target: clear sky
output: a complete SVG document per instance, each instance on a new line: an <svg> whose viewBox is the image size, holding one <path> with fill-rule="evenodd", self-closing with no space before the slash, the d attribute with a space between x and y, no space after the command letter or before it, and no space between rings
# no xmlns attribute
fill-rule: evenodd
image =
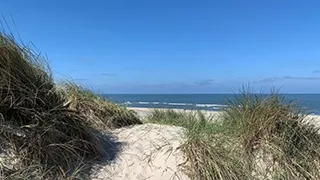
<svg viewBox="0 0 320 180"><path fill-rule="evenodd" d="M13 31L19 33L24 42L33 42L40 51L46 53L51 65L56 80L71 79L102 93L217 93L234 92L244 83L249 83L256 88L267 90L270 86L281 87L283 92L294 93L320 93L320 1L294 0L231 0L143 0L92 0L88 1L62 0L41 1L29 0L0 0L0 11L7 21L14 19L16 26L9 25Z"/></svg>

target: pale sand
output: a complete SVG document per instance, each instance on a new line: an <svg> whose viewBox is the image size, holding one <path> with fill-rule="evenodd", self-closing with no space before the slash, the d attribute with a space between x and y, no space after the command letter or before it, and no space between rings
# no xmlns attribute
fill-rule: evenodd
<svg viewBox="0 0 320 180"><path fill-rule="evenodd" d="M178 148L184 141L183 135L184 129L179 127L146 123L146 124L127 127L115 130L111 132L116 138L117 142L122 144L122 146L116 154L114 159L109 163L102 166L92 177L95 179L130 180L171 180L180 179L178 180L190 179L183 173L181 164L185 163L184 155ZM144 119L151 114L151 109L145 108L130 108L138 113L139 116ZM308 118L316 125L320 125L320 116L309 116ZM214 116L219 119L220 112L204 111L205 114L209 116ZM184 110L176 110L179 111L186 111Z"/></svg>
<svg viewBox="0 0 320 180"><path fill-rule="evenodd" d="M185 161L184 157L181 151L177 149L183 142L183 133L184 129L179 127L163 125L151 124L146 124L118 129L111 133L117 137L117 141L123 144L123 145L115 159L115 160L99 169L97 173L93 175L93 179L131 180L186 180L189 178L182 172L182 168L181 166Z"/></svg>
<svg viewBox="0 0 320 180"><path fill-rule="evenodd" d="M320 127L320 116L318 115L310 115L306 118L308 118L309 122L313 124L318 127Z"/></svg>

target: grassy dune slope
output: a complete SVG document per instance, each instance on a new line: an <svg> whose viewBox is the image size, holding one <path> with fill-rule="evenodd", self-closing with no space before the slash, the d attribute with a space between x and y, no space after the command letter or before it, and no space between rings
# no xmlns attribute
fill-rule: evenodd
<svg viewBox="0 0 320 180"><path fill-rule="evenodd" d="M71 179L77 177L85 169L88 162L98 158L104 153L100 143L93 132L95 127L104 128L113 128L142 122L131 112L121 108L113 104L102 100L95 96L90 92L81 89L76 86L67 86L63 91L57 87L53 80L50 70L44 59L29 48L15 42L14 38L2 32L0 34L0 174L0 178L9 179Z"/></svg>
<svg viewBox="0 0 320 180"><path fill-rule="evenodd" d="M137 124L142 124L142 123L134 111L125 108L117 105L102 98L94 94L90 91L80 86L73 83L64 83L62 86L64 90L66 98L68 102L70 109L76 110L80 112L84 116L88 117L89 123L93 127L100 130L109 129L119 128L125 126Z"/></svg>
<svg viewBox="0 0 320 180"><path fill-rule="evenodd" d="M220 120L212 121L212 119L205 117L202 112L194 113L186 113L169 110L154 110L152 114L149 118L150 122L181 126L187 128L187 140L181 147L185 155L189 159L185 168L189 175L193 179L289 179L320 179L320 139L319 128L306 121L306 115L296 103L287 101L285 97L279 94L274 92L269 95L256 95L249 92L251 91L243 91L241 98L230 100L228 107L224 109Z"/></svg>

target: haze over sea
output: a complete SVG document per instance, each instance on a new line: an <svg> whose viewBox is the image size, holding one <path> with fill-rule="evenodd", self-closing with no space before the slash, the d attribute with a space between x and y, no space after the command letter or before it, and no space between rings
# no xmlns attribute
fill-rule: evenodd
<svg viewBox="0 0 320 180"><path fill-rule="evenodd" d="M229 94L104 94L103 97L106 97L112 101L131 107L157 108L166 108L189 109L195 109L204 110L217 111L221 110L221 108L226 106L228 99L233 98L239 95ZM320 115L320 94L286 94L285 96L290 100L294 100L299 102L300 104L308 113Z"/></svg>

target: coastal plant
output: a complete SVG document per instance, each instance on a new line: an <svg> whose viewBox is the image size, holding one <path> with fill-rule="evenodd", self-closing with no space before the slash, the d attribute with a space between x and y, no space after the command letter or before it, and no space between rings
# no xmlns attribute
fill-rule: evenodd
<svg viewBox="0 0 320 180"><path fill-rule="evenodd" d="M187 160L183 167L184 170L191 179L209 179L244 180L252 179L251 174L248 168L247 161L243 161L243 157L239 150L239 141L235 138L231 138L220 133L219 124L215 122L217 117L206 114L200 111L186 111L168 110L154 109L148 119L150 122L155 123L171 125L183 127L187 130L185 135L186 139L181 145L180 148L184 154Z"/></svg>
<svg viewBox="0 0 320 180"><path fill-rule="evenodd" d="M312 124L313 119L308 117L297 102L289 100L284 95L280 94L276 91L273 91L269 94L259 94L251 93L248 89L244 89L239 96L236 96L229 101L228 105L223 112L222 127L228 131L224 132L232 137L238 137L241 141L241 148L243 152L252 162L252 169L255 166L265 167L262 172L256 172L256 174L262 174L265 179L320 179L320 139L319 128Z"/></svg>
<svg viewBox="0 0 320 180"><path fill-rule="evenodd" d="M67 103L70 109L78 112L82 115L88 117L87 119L89 124L96 129L102 130L107 129L111 129L138 124L142 124L141 120L134 111L118 105L103 98L95 94L91 91L71 82L67 82L62 84L60 88L64 95L67 100Z"/></svg>
<svg viewBox="0 0 320 180"><path fill-rule="evenodd" d="M71 110L69 105L65 104L65 98L58 92L53 80L49 67L44 59L29 48L16 42L13 37L8 35L4 32L0 32L0 174L2 179L59 179L74 176L79 166L85 165L85 163L101 156L102 152L101 145L94 135L87 122L87 117L81 115L76 111Z"/></svg>
<svg viewBox="0 0 320 180"><path fill-rule="evenodd" d="M187 159L185 166L186 172L191 179L303 179L320 179L320 139L319 128L314 125L313 119L304 112L298 102L293 101L288 99L277 91L272 91L268 94L256 94L245 88L241 93L236 95L228 101L228 105L219 114L218 118L210 118L200 111L191 111L191 112L171 110L153 110L149 118L150 122L184 127L186 130L186 140L182 144L180 148L184 153Z"/></svg>
<svg viewBox="0 0 320 180"><path fill-rule="evenodd" d="M152 122L162 124L173 125L182 127L187 128L191 125L189 124L196 122L192 120L196 119L197 114L193 112L186 113L185 111L180 111L169 109L152 109L150 118L149 116L148 118L149 122Z"/></svg>
<svg viewBox="0 0 320 180"><path fill-rule="evenodd" d="M201 180L203 179L212 180L216 179L217 180L246 180L253 179L250 172L248 168L247 161L243 161L243 156L238 149L239 143L238 145L237 139L231 139L225 136L216 134L207 134L204 136L189 135L185 142L181 145L181 149L184 153L186 157L187 161L184 167L187 174L191 179Z"/></svg>

